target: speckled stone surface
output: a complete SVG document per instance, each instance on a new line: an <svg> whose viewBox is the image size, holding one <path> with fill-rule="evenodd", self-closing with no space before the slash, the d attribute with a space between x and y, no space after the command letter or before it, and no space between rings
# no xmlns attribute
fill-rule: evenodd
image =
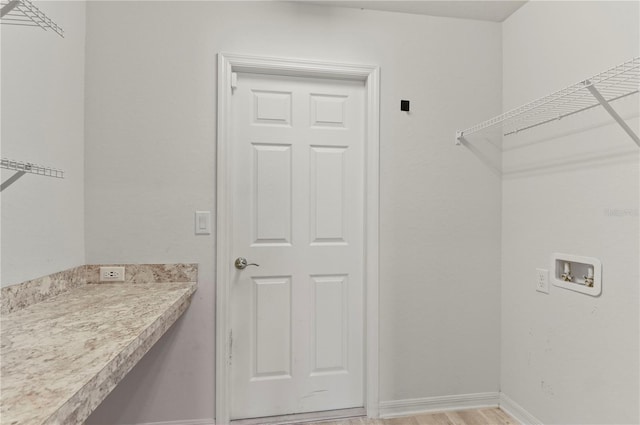
<svg viewBox="0 0 640 425"><path fill-rule="evenodd" d="M191 282L135 284L111 283L81 285L53 298L31 305L1 317L0 425L81 424L117 384L187 308L197 284Z"/></svg>
<svg viewBox="0 0 640 425"><path fill-rule="evenodd" d="M80 266L63 271L24 282L20 284L4 287L0 290L0 314L7 314L57 295L85 283L86 278L85 266Z"/></svg>
<svg viewBox="0 0 640 425"><path fill-rule="evenodd" d="M198 264L188 264L178 263L176 264L134 264L84 265L14 285L1 288L0 295L0 314L8 314L60 294L86 283L106 283L99 280L99 267L104 266L125 266L125 283L177 282L197 282Z"/></svg>

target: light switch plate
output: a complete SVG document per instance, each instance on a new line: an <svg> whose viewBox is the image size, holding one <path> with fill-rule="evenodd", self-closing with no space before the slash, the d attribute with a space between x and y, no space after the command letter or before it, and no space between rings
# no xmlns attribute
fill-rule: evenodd
<svg viewBox="0 0 640 425"><path fill-rule="evenodd" d="M211 215L210 211L195 211L195 234L202 235L206 235L211 234Z"/></svg>

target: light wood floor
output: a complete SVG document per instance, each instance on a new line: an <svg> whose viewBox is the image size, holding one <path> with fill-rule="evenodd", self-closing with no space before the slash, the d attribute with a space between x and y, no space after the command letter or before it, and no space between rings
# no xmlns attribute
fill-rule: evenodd
<svg viewBox="0 0 640 425"><path fill-rule="evenodd" d="M359 418L326 422L315 422L311 425L519 425L517 421L498 408L479 409L423 414L413 416L387 419L373 419Z"/></svg>

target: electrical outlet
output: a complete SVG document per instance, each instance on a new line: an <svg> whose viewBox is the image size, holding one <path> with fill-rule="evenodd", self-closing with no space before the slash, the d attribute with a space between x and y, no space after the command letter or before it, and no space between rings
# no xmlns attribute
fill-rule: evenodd
<svg viewBox="0 0 640 425"><path fill-rule="evenodd" d="M548 294L549 292L549 271L545 269L536 269L536 291Z"/></svg>
<svg viewBox="0 0 640 425"><path fill-rule="evenodd" d="M124 281L125 275L125 267L100 267L100 281Z"/></svg>

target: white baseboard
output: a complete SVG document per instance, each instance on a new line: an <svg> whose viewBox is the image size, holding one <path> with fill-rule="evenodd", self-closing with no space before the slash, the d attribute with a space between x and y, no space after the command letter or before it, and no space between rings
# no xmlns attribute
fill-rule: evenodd
<svg viewBox="0 0 640 425"><path fill-rule="evenodd" d="M381 418L388 418L437 411L457 410L487 407L499 407L500 395L498 392L488 392L486 393L480 393L444 396L432 397L417 399L412 399L380 402L379 410Z"/></svg>
<svg viewBox="0 0 640 425"><path fill-rule="evenodd" d="M523 425L542 425L542 422L535 417L521 406L506 395L504 393L500 393L500 397L499 404L500 408L517 420Z"/></svg>
<svg viewBox="0 0 640 425"><path fill-rule="evenodd" d="M137 425L215 425L214 420L210 419L199 419L195 420L188 420L168 421L160 422L146 423L134 424Z"/></svg>
<svg viewBox="0 0 640 425"><path fill-rule="evenodd" d="M543 423L517 403L503 393L489 392L480 393L401 400L380 402L379 411L381 418L387 418L439 411L444 411L491 407L499 407L523 425L543 425ZM136 424L137 425L215 425L214 421L210 419L177 421Z"/></svg>

